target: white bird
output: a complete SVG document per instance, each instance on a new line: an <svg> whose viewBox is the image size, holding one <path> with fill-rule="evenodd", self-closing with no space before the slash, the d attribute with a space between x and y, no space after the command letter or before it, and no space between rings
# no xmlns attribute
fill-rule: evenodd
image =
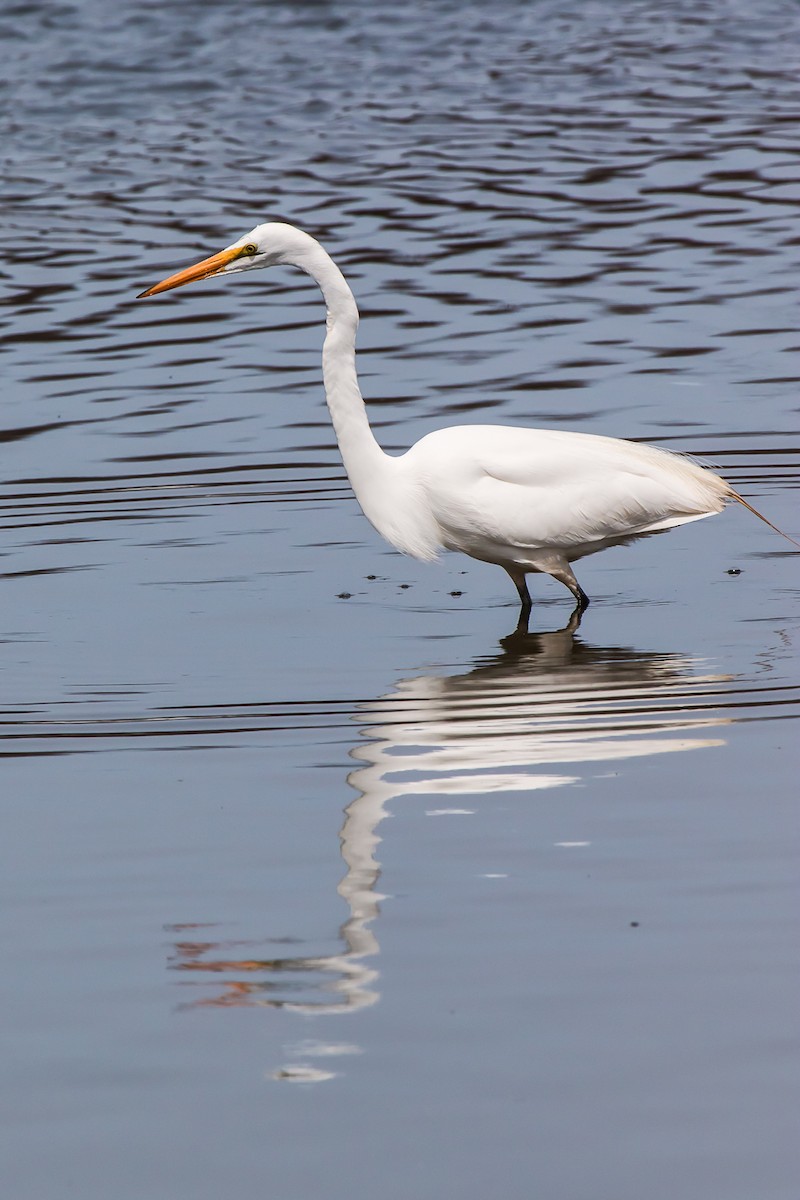
<svg viewBox="0 0 800 1200"><path fill-rule="evenodd" d="M738 501L780 534L780 530L754 509L721 477L683 456L665 450L610 437L573 432L488 425L453 426L430 433L398 457L382 451L371 429L357 379L354 348L359 317L354 295L337 265L313 237L287 223L262 223L217 254L172 275L140 294L143 298L204 278L278 265L297 266L319 285L327 308L327 331L321 358L326 399L345 469L360 507L374 528L397 550L423 560L434 560L442 550L454 550L504 568L517 588L521 604L519 628L526 629L531 606L526 577L531 572L546 573L565 585L574 595L579 615L590 602L569 564L601 550L719 513L729 500Z"/></svg>

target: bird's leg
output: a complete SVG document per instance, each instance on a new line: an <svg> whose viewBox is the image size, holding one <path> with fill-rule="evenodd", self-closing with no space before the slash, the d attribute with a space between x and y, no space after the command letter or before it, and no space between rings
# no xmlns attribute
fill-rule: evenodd
<svg viewBox="0 0 800 1200"><path fill-rule="evenodd" d="M513 568L506 567L507 572L512 580L518 592L521 607L517 627L517 633L527 633L532 604L526 581L526 576L524 572Z"/></svg>
<svg viewBox="0 0 800 1200"><path fill-rule="evenodd" d="M590 599L580 586L573 572L568 564L564 561L563 565L554 568L549 565L547 569L549 574L569 589L575 598L579 614L583 613L590 603Z"/></svg>
<svg viewBox="0 0 800 1200"><path fill-rule="evenodd" d="M590 599L577 582L576 583L575 589L572 589L577 601L577 610L581 615L590 604Z"/></svg>

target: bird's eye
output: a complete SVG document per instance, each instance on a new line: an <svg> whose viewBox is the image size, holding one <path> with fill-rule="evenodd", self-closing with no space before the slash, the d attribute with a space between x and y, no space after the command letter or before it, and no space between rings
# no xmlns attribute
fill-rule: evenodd
<svg viewBox="0 0 800 1200"><path fill-rule="evenodd" d="M247 255L252 256L258 252L258 248L256 244L252 243L249 243L243 247L243 253Z"/></svg>

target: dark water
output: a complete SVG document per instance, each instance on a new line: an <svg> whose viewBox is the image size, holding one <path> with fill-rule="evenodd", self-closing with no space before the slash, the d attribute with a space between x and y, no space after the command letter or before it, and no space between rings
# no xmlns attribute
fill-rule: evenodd
<svg viewBox="0 0 800 1200"><path fill-rule="evenodd" d="M435 568L399 558L382 545L356 511L320 397L321 303L312 285L285 272L210 283L143 305L137 291L275 215L319 235L351 279L361 305L360 374L381 442L394 451L437 425L485 417L647 439L710 459L779 525L798 536L799 7L790 2L558 3L122 3L83 2L3 8L3 205L0 736L3 829L5 1193L16 1200L207 1199L236 1194L592 1200L793 1200L797 1193L797 718L800 714L800 558L743 509L585 562L580 580L596 601L576 634L558 585L535 579L534 636L508 641L517 614L503 572L452 557Z"/></svg>

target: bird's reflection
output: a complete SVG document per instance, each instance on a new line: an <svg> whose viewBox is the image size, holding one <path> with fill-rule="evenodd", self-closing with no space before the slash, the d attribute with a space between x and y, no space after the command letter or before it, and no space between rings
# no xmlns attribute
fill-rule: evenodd
<svg viewBox="0 0 800 1200"><path fill-rule="evenodd" d="M379 892L378 829L391 800L410 793L444 797L509 792L526 793L568 785L579 778L582 765L656 754L681 752L724 744L710 732L731 720L719 714L730 677L704 672L700 660L685 655L586 645L578 636L575 618L564 629L540 634L515 633L501 643L499 652L477 661L470 671L459 674L422 674L399 681L390 694L359 705L354 713L362 738L350 754L357 764L347 777L356 794L347 807L339 837L346 870L337 890L349 909L333 953L251 956L252 944L180 940L173 963L178 970L227 976L222 992L199 1003L218 1005L257 1004L306 1012L338 1013L360 1009L377 1001L375 957L380 951L374 928L382 897Z"/></svg>

